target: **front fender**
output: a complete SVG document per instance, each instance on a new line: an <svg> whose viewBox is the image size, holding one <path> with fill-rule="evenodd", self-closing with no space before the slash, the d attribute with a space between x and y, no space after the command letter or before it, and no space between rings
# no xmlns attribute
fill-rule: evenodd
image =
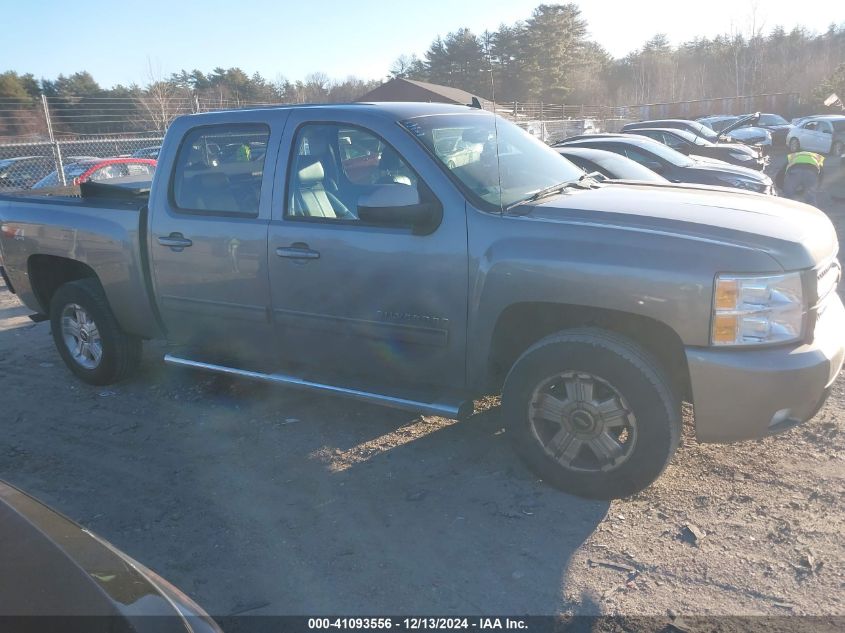
<svg viewBox="0 0 845 633"><path fill-rule="evenodd" d="M670 327L685 345L708 345L713 282L716 273L723 270L770 271L782 268L768 254L748 247L652 231L622 230L589 223L550 223L523 217L474 215L470 232L471 281L470 286L468 376L472 385L484 384L488 376L491 343L497 322L506 309L518 303L536 302L610 310L646 317Z"/></svg>

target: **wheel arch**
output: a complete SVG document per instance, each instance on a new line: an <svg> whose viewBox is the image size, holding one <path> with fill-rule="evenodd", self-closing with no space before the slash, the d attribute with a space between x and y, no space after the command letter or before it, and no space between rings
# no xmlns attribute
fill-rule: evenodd
<svg viewBox="0 0 845 633"><path fill-rule="evenodd" d="M51 255L36 254L29 257L27 261L27 270L31 288L43 314L49 314L51 300L58 288L67 283L83 279L93 279L103 289L102 284L96 272L86 263L73 259Z"/></svg>
<svg viewBox="0 0 845 633"><path fill-rule="evenodd" d="M679 399L691 402L692 398L689 373L684 346L680 336L667 324L649 317L633 313L580 305L537 302L523 302L510 305L502 311L495 324L486 367L487 391L498 392L501 388L506 375L518 357L536 342L555 332L582 327L595 327L624 335L640 345L654 356L668 375Z"/></svg>

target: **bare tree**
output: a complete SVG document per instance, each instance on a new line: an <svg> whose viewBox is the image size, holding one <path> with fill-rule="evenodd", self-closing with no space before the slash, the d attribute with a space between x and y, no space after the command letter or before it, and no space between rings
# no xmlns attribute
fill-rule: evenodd
<svg viewBox="0 0 845 633"><path fill-rule="evenodd" d="M151 61L148 59L147 85L143 88L135 99L137 108L143 115L144 122L149 123L156 131L164 133L174 118L178 115L192 111L194 101L191 95L174 82L164 79L160 68L154 69Z"/></svg>

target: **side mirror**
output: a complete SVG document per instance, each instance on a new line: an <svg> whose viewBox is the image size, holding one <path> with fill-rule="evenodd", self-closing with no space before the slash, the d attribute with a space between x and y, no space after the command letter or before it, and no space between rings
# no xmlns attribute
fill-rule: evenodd
<svg viewBox="0 0 845 633"><path fill-rule="evenodd" d="M417 188L409 185L396 183L392 184L377 185L369 192L359 196L357 210L359 219L364 223L398 227L411 227L415 234L427 234L433 232L439 225L442 218L442 208L438 202L422 202Z"/></svg>

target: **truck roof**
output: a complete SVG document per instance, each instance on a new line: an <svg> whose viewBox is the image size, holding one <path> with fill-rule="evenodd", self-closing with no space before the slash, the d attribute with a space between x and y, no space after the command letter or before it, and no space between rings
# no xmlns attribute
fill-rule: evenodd
<svg viewBox="0 0 845 633"><path fill-rule="evenodd" d="M400 119L427 115L482 112L483 111L468 105L426 102L349 102L345 103L288 104L278 104L263 106L252 106L245 108L233 110L226 110L188 115L192 117L211 117L224 115L228 112L241 112L253 110L291 110L308 109L332 111L339 111L353 109L357 111L366 111L383 113L395 118Z"/></svg>

